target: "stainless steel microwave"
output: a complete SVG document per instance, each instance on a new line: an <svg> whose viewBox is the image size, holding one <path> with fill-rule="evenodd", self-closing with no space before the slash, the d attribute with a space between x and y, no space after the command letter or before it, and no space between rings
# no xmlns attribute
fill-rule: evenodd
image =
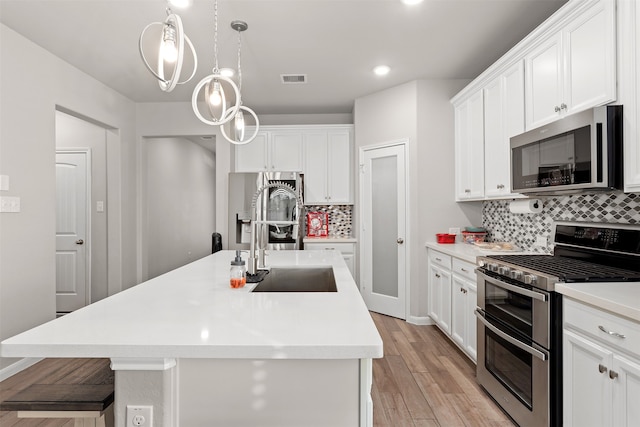
<svg viewBox="0 0 640 427"><path fill-rule="evenodd" d="M553 193L560 194L592 190L611 190L622 189L623 181L622 106L602 106L571 115L547 125L526 132L510 138L511 156L511 185L513 193Z"/></svg>

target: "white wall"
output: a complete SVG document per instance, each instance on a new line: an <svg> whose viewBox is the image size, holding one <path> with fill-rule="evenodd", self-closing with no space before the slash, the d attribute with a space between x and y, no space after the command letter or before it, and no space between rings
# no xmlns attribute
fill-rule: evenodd
<svg viewBox="0 0 640 427"><path fill-rule="evenodd" d="M141 197L146 196L147 237L146 241L147 255L147 280L211 254L211 235L215 230L215 156L213 152L185 138L169 137L167 138L149 138L145 140L146 164L146 192Z"/></svg>
<svg viewBox="0 0 640 427"><path fill-rule="evenodd" d="M481 224L481 204L465 205L457 204L454 200L454 174L453 165L454 145L453 108L448 101L469 81L443 80L421 81L411 82L367 96L356 99L354 113L356 153L360 147L404 139L408 139L409 175L409 216L408 232L405 240L408 246L410 271L407 280L409 284L410 310L406 319L418 322L427 321L427 278L425 241L435 240L434 233L448 230L448 227ZM357 209L354 215L357 223L359 213ZM357 154L354 166L358 171ZM356 182L356 193L360 184Z"/></svg>
<svg viewBox="0 0 640 427"><path fill-rule="evenodd" d="M55 318L55 109L75 113L100 123L109 130L107 137L107 156L109 160L108 207L113 215L109 215L109 252L110 294L135 283L135 209L135 186L129 184L135 181L135 106L133 102L59 59L0 23L0 169L0 174L10 176L10 191L2 192L2 196L17 196L21 198L21 213L0 213L0 340ZM0 362L0 369L16 361L4 358Z"/></svg>

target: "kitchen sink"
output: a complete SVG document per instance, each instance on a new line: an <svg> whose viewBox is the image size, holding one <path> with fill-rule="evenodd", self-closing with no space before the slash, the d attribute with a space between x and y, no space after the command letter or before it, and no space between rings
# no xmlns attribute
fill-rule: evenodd
<svg viewBox="0 0 640 427"><path fill-rule="evenodd" d="M276 267L271 269L262 281L254 288L252 292L338 292L332 267L309 267L305 268L297 267Z"/></svg>

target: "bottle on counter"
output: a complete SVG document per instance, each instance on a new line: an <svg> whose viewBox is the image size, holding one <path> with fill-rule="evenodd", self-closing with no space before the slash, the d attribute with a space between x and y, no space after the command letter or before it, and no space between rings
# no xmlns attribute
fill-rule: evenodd
<svg viewBox="0 0 640 427"><path fill-rule="evenodd" d="M236 253L235 260L231 261L230 274L230 288L241 288L245 286L246 282L246 266L245 262L241 257L241 251L236 249Z"/></svg>

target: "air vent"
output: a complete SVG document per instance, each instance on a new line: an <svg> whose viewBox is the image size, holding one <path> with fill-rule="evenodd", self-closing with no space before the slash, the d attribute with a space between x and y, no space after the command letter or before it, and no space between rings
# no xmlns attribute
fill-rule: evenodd
<svg viewBox="0 0 640 427"><path fill-rule="evenodd" d="M306 74L281 74L281 80L283 84L306 84L307 82L307 78Z"/></svg>

